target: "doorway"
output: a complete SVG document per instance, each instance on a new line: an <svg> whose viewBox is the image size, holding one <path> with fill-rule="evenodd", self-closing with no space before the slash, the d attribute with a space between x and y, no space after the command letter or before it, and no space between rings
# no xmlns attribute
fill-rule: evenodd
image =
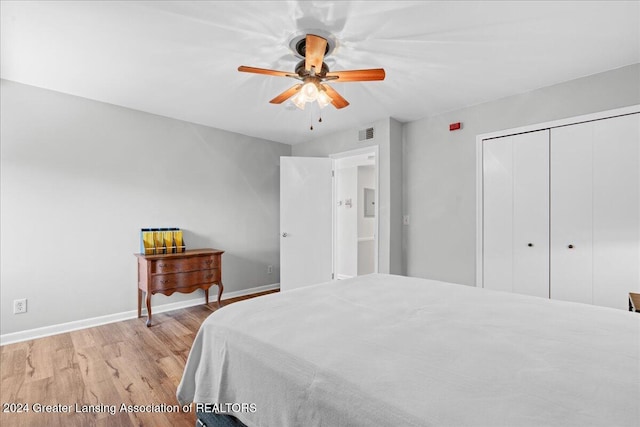
<svg viewBox="0 0 640 427"><path fill-rule="evenodd" d="M366 147L368 148L333 155L335 175L334 202L334 254L335 278L339 280L377 272L378 246L378 158L377 147Z"/></svg>

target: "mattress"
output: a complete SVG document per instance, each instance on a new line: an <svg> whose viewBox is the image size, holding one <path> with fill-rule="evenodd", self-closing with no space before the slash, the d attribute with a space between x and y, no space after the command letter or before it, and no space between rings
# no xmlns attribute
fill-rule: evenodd
<svg viewBox="0 0 640 427"><path fill-rule="evenodd" d="M204 321L196 336L176 395L181 403L208 402L233 415L249 427L328 426L638 426L640 394L640 315L620 310L493 291L432 280L374 274L264 296L221 308Z"/></svg>

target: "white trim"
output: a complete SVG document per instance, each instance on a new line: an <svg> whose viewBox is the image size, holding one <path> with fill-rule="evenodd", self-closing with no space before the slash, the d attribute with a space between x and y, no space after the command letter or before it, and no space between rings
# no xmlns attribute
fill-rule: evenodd
<svg viewBox="0 0 640 427"><path fill-rule="evenodd" d="M636 105L610 110L562 119L514 128L497 131L478 135L476 141L505 136L553 128L608 118L636 113L640 113L640 105Z"/></svg>
<svg viewBox="0 0 640 427"><path fill-rule="evenodd" d="M329 155L329 158L336 159L351 157L367 154L375 152L376 156L376 162L378 162L378 145L372 145L360 148L343 152L335 153Z"/></svg>
<svg viewBox="0 0 640 427"><path fill-rule="evenodd" d="M137 310L129 311L75 321L49 326L11 333L0 335L0 346L69 332L121 321L137 318ZM161 313L203 304L203 296L185 301L163 304L153 308L153 314ZM222 301L230 299L280 288L280 284L276 283L232 292L225 293ZM143 309L143 313L146 313L146 309Z"/></svg>
<svg viewBox="0 0 640 427"><path fill-rule="evenodd" d="M338 274L336 278L338 280L344 280L349 279L354 277L350 275Z"/></svg>
<svg viewBox="0 0 640 427"><path fill-rule="evenodd" d="M483 246L483 173L482 144L484 140L518 134L571 125L591 121L632 114L640 113L640 104L626 107L593 113L546 122L482 134L476 135L476 281L475 283L476 287L483 287L483 269L482 264L483 254L482 250Z"/></svg>
<svg viewBox="0 0 640 427"><path fill-rule="evenodd" d="M475 258L476 274L475 287L483 287L483 202L484 198L483 191L483 137L479 135L476 138L476 256Z"/></svg>

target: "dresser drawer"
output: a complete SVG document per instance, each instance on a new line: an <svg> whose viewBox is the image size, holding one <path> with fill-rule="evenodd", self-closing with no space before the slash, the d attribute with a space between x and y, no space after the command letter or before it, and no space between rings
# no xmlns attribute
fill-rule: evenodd
<svg viewBox="0 0 640 427"><path fill-rule="evenodd" d="M220 269L212 269L210 270L205 270L172 274L157 274L152 276L151 285L151 291L158 291L170 289L176 289L210 283L220 281L221 278Z"/></svg>
<svg viewBox="0 0 640 427"><path fill-rule="evenodd" d="M215 268L219 268L220 264L220 256L199 256L201 257L183 258L177 258L175 259L167 258L154 261L151 266L151 274L157 274L183 272L212 269Z"/></svg>

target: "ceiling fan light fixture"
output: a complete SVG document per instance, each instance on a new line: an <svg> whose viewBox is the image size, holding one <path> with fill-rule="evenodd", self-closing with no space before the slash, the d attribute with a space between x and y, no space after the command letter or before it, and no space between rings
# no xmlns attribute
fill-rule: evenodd
<svg viewBox="0 0 640 427"><path fill-rule="evenodd" d="M304 97L307 103L308 102L312 102L316 100L318 96L318 89L315 83L313 82L306 82L302 87L300 91L301 93Z"/></svg>
<svg viewBox="0 0 640 427"><path fill-rule="evenodd" d="M323 89L318 92L317 100L318 104L319 104L320 108L324 108L332 102L332 100Z"/></svg>
<svg viewBox="0 0 640 427"><path fill-rule="evenodd" d="M306 98L303 93L301 89L296 95L291 98L292 103L298 108L302 110L304 110L306 102Z"/></svg>

